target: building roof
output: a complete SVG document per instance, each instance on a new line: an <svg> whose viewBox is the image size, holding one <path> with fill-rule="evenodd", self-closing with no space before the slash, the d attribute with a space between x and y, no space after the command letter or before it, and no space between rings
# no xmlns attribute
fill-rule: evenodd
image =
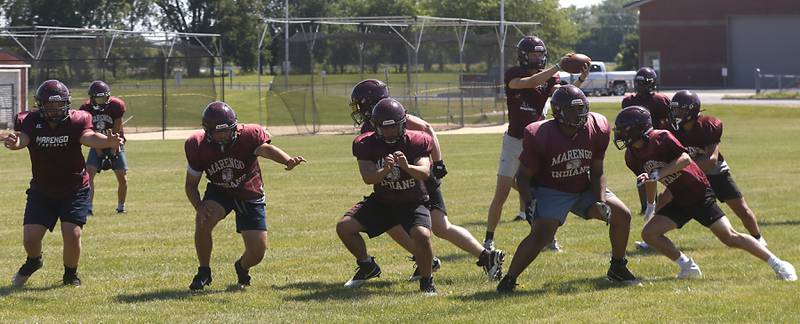
<svg viewBox="0 0 800 324"><path fill-rule="evenodd" d="M637 0L623 5L623 9L632 9L637 8L647 3L654 1L655 0Z"/></svg>

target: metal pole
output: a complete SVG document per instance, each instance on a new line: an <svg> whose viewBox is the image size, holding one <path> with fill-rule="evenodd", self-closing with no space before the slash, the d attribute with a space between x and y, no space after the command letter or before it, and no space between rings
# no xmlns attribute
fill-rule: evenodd
<svg viewBox="0 0 800 324"><path fill-rule="evenodd" d="M288 90L288 72L290 63L289 60L289 13L288 0L284 0L285 9L285 13L284 36L284 70L284 88Z"/></svg>
<svg viewBox="0 0 800 324"><path fill-rule="evenodd" d="M500 55L500 59L499 63L497 84L503 83L504 73L505 72L504 65L504 47L506 35L505 25L504 21L504 17L505 9L504 11L505 1L501 0L500 3L500 20L499 24L500 28L500 41L499 45ZM498 99L502 99L502 93L504 92L499 92L497 87L495 91ZM503 109L503 123L505 123L506 117L505 113L505 109Z"/></svg>
<svg viewBox="0 0 800 324"><path fill-rule="evenodd" d="M761 90L760 84L761 78L760 68L756 68L755 71L755 90L756 94L760 94Z"/></svg>

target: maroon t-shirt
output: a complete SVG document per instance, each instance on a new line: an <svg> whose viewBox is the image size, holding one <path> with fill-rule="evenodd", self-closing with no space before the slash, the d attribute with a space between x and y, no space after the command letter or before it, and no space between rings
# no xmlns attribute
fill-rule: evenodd
<svg viewBox="0 0 800 324"><path fill-rule="evenodd" d="M235 141L227 146L224 152L219 145L206 140L205 131L198 131L192 134L185 142L185 152L189 167L197 173L204 172L209 182L221 188L226 195L239 200L249 200L258 199L264 196L263 184L260 167L254 152L262 144L271 142L269 136L260 125L240 124L237 127L237 137Z"/></svg>
<svg viewBox="0 0 800 324"><path fill-rule="evenodd" d="M672 130L672 121L669 116L671 100L667 96L660 93L654 93L652 96L633 94L626 95L622 101L621 109L631 106L641 106L649 110L652 119L653 127L657 129L663 129Z"/></svg>
<svg viewBox="0 0 800 324"><path fill-rule="evenodd" d="M14 131L21 131L23 122L26 117L29 113L29 111L21 111L15 116L14 127Z"/></svg>
<svg viewBox="0 0 800 324"><path fill-rule="evenodd" d="M83 134L92 130L91 115L83 111L75 110L69 110L67 119L52 127L45 121L39 113L29 113L22 123L21 132L27 134L30 139L28 146L32 168L31 188L50 196L58 198L66 197L80 189L89 185L89 177L85 169L85 161L82 153L80 139Z"/></svg>
<svg viewBox="0 0 800 324"><path fill-rule="evenodd" d="M567 137L560 129L557 121L553 119L534 123L526 126L523 141L523 151L519 157L521 164L535 172L533 180L537 185L569 193L579 193L590 189L591 184L589 174L593 160L603 160L610 140L610 127L606 118L599 114L589 112L586 128L582 129L572 138Z"/></svg>
<svg viewBox="0 0 800 324"><path fill-rule="evenodd" d="M552 88L561 82L557 72L544 84L532 89L510 89L509 82L516 78L523 78L533 75L528 69L520 67L512 67L505 72L505 89L509 119L508 135L520 139L522 138L524 129L528 124L545 119L543 112L544 106L551 93Z"/></svg>
<svg viewBox="0 0 800 324"><path fill-rule="evenodd" d="M706 146L720 143L723 131L723 125L722 121L714 117L708 116L701 116L695 121L694 125L690 131L682 129L673 132L676 137L686 148L693 159L700 155L710 154L712 152L704 152ZM710 174L717 174L729 170L728 166L720 152L718 156L717 166L705 173Z"/></svg>
<svg viewBox="0 0 800 324"><path fill-rule="evenodd" d="M127 109L125 104L121 99L112 96L102 111L94 109L93 106L89 100L85 101L81 106L80 109L88 112L92 115L93 121L93 129L96 131L101 132L107 129L113 129L114 124L114 120L123 116Z"/></svg>
<svg viewBox="0 0 800 324"><path fill-rule="evenodd" d="M625 160L628 167L635 175L649 173L653 170L662 168L678 158L682 153L687 152L686 148L675 138L671 132L664 130L654 130L649 133L649 137L642 148L636 148L628 145L625 155ZM660 180L670 191L677 203L685 205L695 203L704 199L706 192L711 188L706 176L693 160L683 170L665 177Z"/></svg>
<svg viewBox="0 0 800 324"><path fill-rule="evenodd" d="M433 142L430 136L423 132L407 130L403 139L393 144L389 144L376 136L374 132L369 132L362 134L355 138L352 148L353 155L359 160L374 162L378 168L382 168L384 163L384 157L396 151L400 151L404 153L410 165L421 158L430 156L433 148ZM373 185L374 197L382 202L391 204L414 203L425 202L428 198L428 192L423 181L417 181L396 164L387 176L380 182Z"/></svg>

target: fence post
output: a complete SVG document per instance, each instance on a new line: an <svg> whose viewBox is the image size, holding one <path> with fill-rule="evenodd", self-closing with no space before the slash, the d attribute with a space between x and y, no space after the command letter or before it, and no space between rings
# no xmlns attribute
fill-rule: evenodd
<svg viewBox="0 0 800 324"><path fill-rule="evenodd" d="M760 68L756 68L755 71L755 90L756 94L760 94L761 90L760 82L761 80L761 73Z"/></svg>
<svg viewBox="0 0 800 324"><path fill-rule="evenodd" d="M447 110L446 123L449 127L451 117L450 98L451 97L449 93L449 92L451 88L451 83L449 82L447 82L447 87L446 85L447 91L445 94L447 98Z"/></svg>

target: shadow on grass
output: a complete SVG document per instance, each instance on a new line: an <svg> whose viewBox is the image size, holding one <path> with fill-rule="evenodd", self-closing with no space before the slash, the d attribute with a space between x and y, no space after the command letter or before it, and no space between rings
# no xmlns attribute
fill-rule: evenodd
<svg viewBox="0 0 800 324"><path fill-rule="evenodd" d="M183 299L189 299L198 296L210 295L222 293L230 293L244 290L235 285L231 285L223 289L206 289L198 291L191 291L187 289L163 289L155 291L150 291L141 293L129 294L120 294L114 297L114 300L119 303L136 303L156 301L178 300Z"/></svg>
<svg viewBox="0 0 800 324"><path fill-rule="evenodd" d="M473 256L465 252L458 252L460 253L455 253L444 255L439 255L435 256L437 257L442 261L443 265L444 266L448 265L446 263L465 260L473 260L477 259Z"/></svg>
<svg viewBox="0 0 800 324"><path fill-rule="evenodd" d="M28 291L47 291L60 288L68 288L72 286L67 287L60 283L55 283L48 286L40 287L16 287L11 285L0 287L0 296L8 296L17 293Z"/></svg>
<svg viewBox="0 0 800 324"><path fill-rule="evenodd" d="M298 301L318 301L341 300L354 300L366 298L376 295L404 295L416 292L417 284L409 285L408 289L408 293L402 292L396 292L386 288L393 286L397 282L381 281L370 281L358 288L345 288L341 282L334 283L315 281L306 281L304 282L295 282L280 286L272 285L273 289L284 291L291 295L284 298L285 300ZM296 294L288 290L299 290L300 292Z"/></svg>
<svg viewBox="0 0 800 324"><path fill-rule="evenodd" d="M758 224L760 226L796 226L800 225L800 220L786 220L784 221L766 221L768 222L759 221Z"/></svg>
<svg viewBox="0 0 800 324"><path fill-rule="evenodd" d="M608 289L625 288L638 288L635 286L630 286L609 281L605 276L600 277L576 279L568 281L549 282L542 287L533 290L526 288L524 284L518 285L513 293L507 294L499 294L493 289L486 291L479 292L469 295L453 297L464 301L480 301L519 296L536 297L548 294L565 295L571 294L586 293Z"/></svg>

